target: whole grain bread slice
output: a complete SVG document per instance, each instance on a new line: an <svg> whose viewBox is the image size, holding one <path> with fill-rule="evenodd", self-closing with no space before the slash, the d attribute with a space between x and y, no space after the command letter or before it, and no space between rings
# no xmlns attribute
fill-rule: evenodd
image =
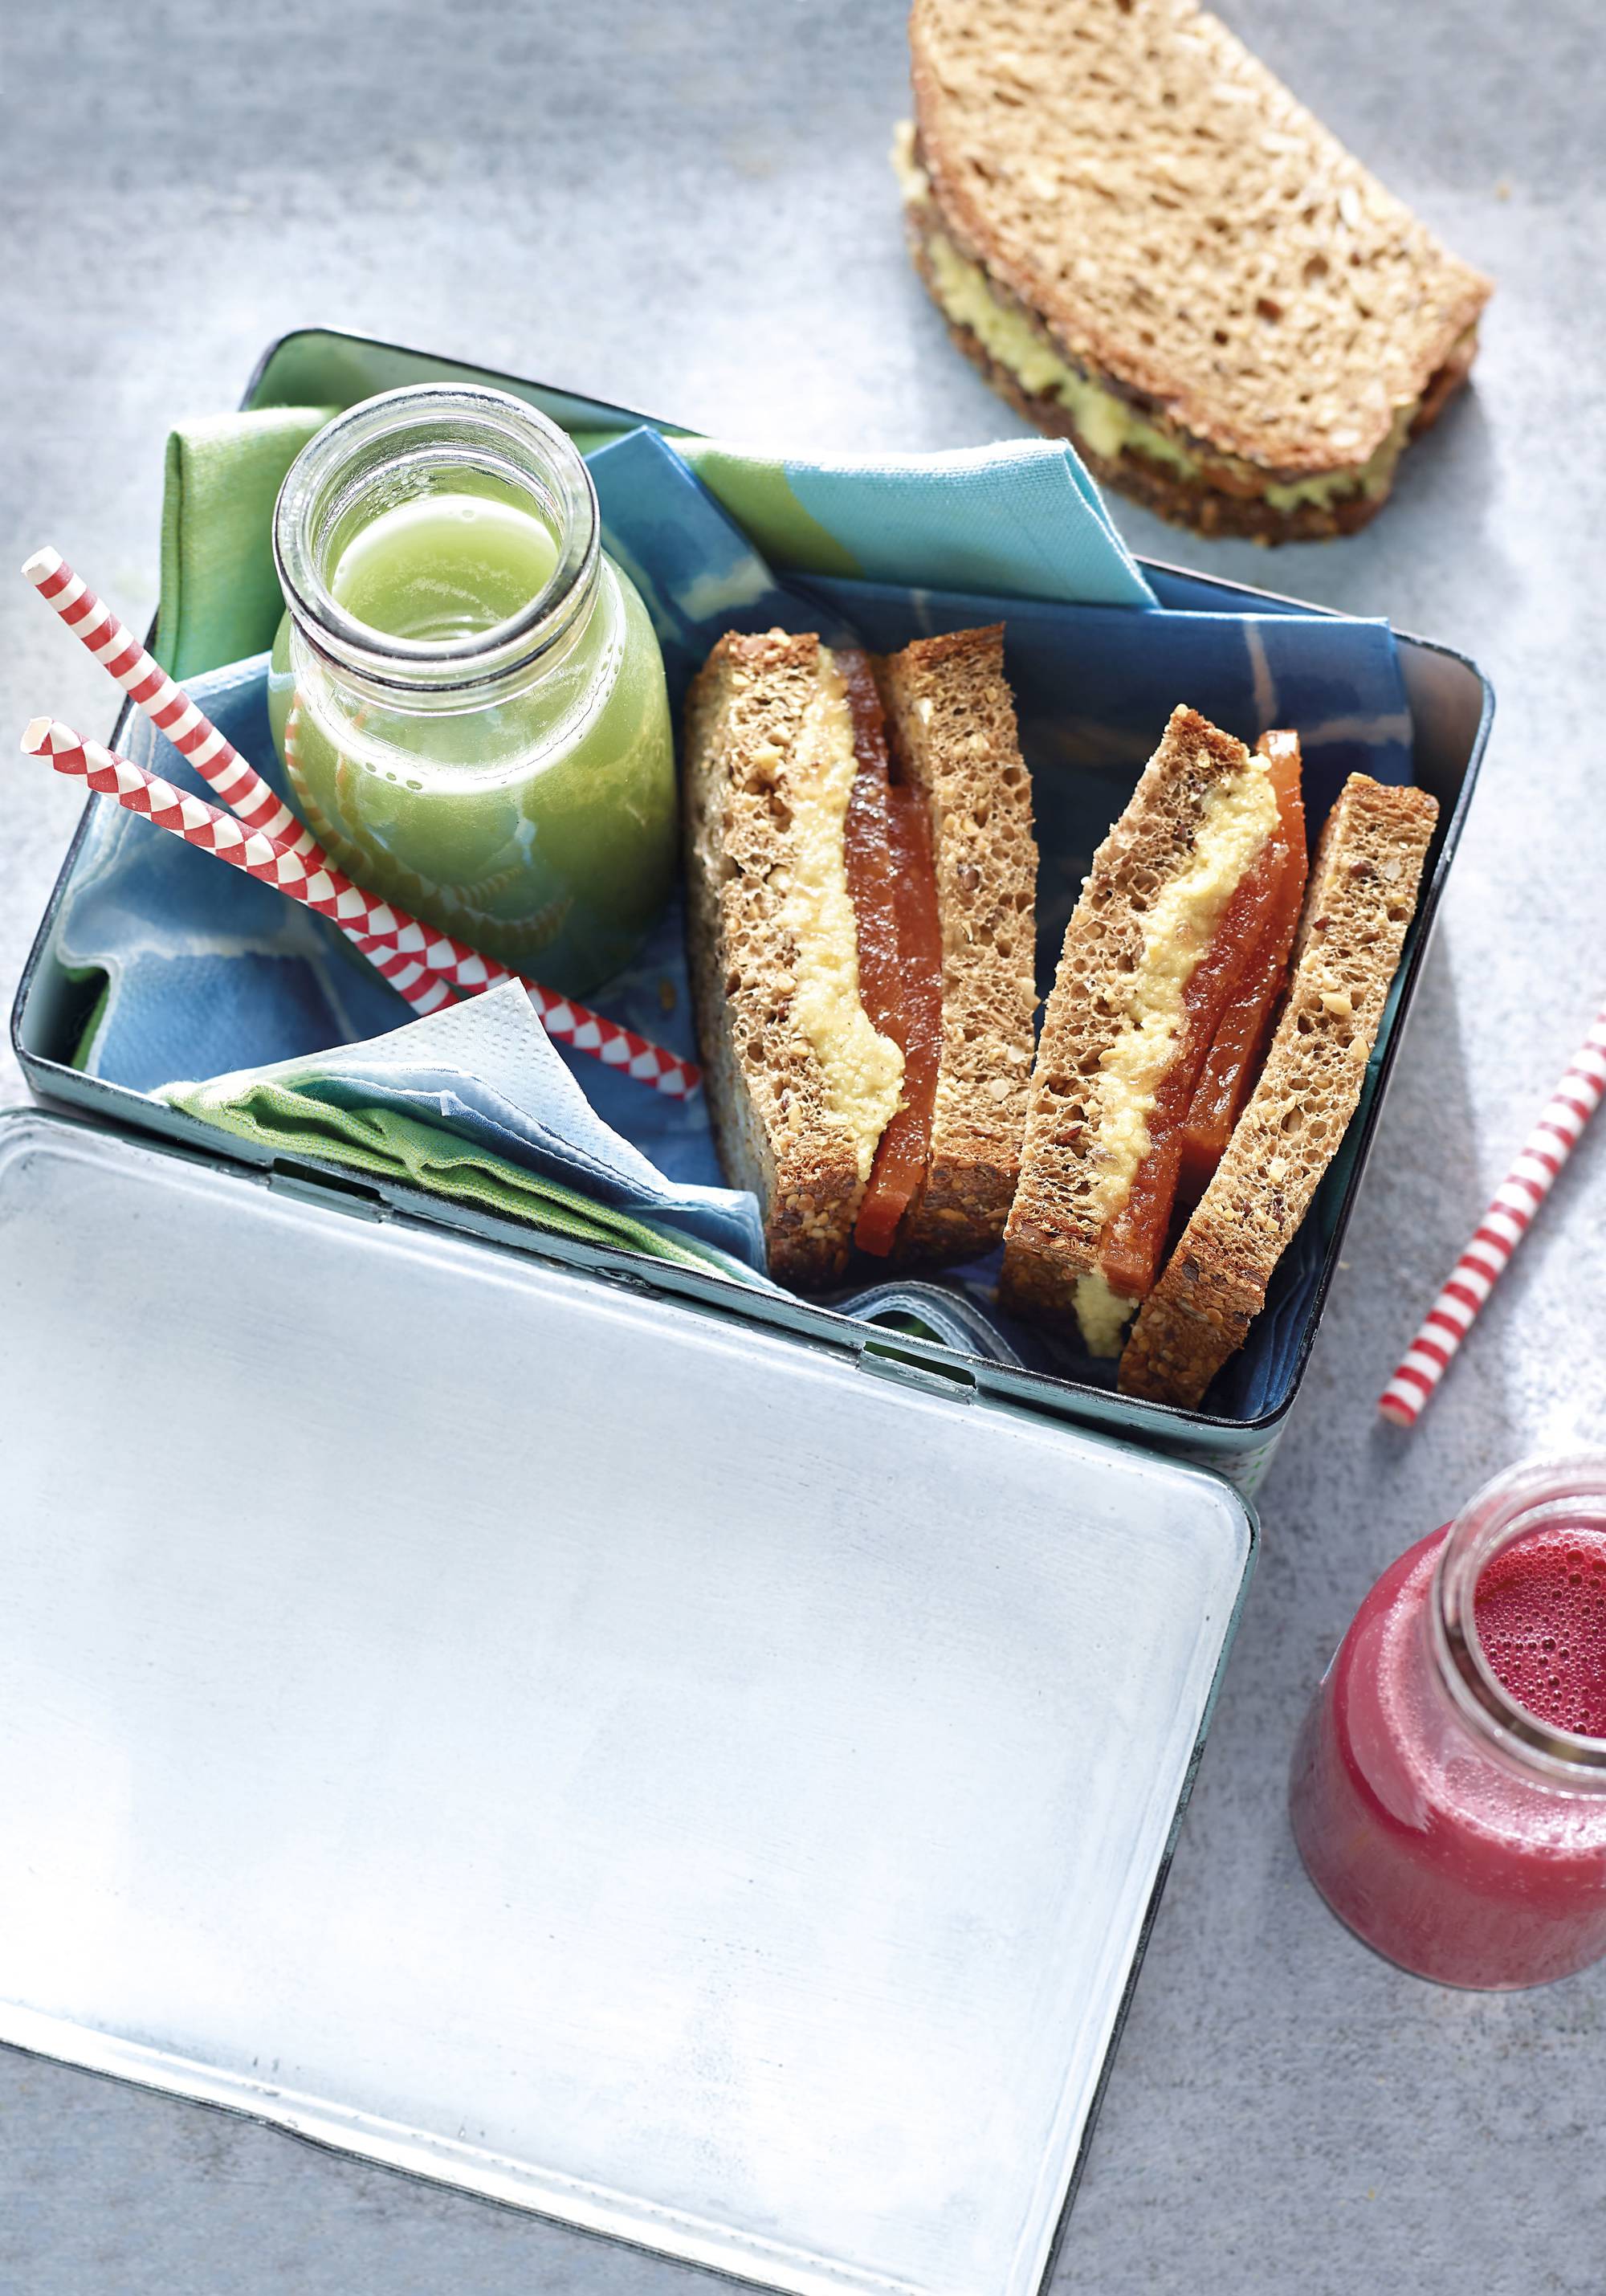
<svg viewBox="0 0 1606 2296"><path fill-rule="evenodd" d="M1222 780L1243 772L1251 762L1247 748L1188 707L1177 707L1127 808L1099 849L1067 931L1033 1070L1020 1178L1006 1228L1000 1298L1016 1313L1058 1322L1072 1316L1077 1283L1094 1268L1106 1216L1097 1200L1102 1162L1098 1144L1101 1063L1127 1021L1128 980L1143 956L1145 914L1162 886L1185 865L1194 849L1208 793Z"/></svg>
<svg viewBox="0 0 1606 2296"><path fill-rule="evenodd" d="M1487 279L1448 252L1212 14L1184 0L914 0L909 29L920 150L936 209L956 247L1043 323L1068 358L1187 439L1283 480L1360 467L1388 438L1399 409L1417 405L1454 362L1491 291Z"/></svg>
<svg viewBox="0 0 1606 2296"><path fill-rule="evenodd" d="M1277 1264L1296 1233L1352 1118L1415 905L1438 807L1419 789L1384 786L1358 773L1349 778L1323 831L1296 950L1289 993L1263 1071L1218 1168L1154 1288L1143 1303L1120 1360L1118 1385L1127 1394L1196 1407L1218 1370L1242 1344Z"/></svg>
<svg viewBox="0 0 1606 2296"><path fill-rule="evenodd" d="M819 685L819 638L774 631L763 636L726 635L717 642L687 696L683 796L692 985L710 1114L723 1168L732 1185L753 1190L763 1213L770 1270L777 1280L807 1291L831 1283L843 1271L862 1188L852 1134L828 1107L823 1071L806 1035L791 1018L797 950L783 915L784 885L797 857L788 781L807 707Z"/></svg>
<svg viewBox="0 0 1606 2296"><path fill-rule="evenodd" d="M1004 669L1002 624L917 641L877 665L898 777L921 791L928 804L944 955L942 1048L926 1180L900 1224L894 1256L902 1262L963 1259L991 1249L1001 1238L1019 1176L1033 1054L1035 904L1037 860L1029 777L1020 756L1013 700Z"/></svg>

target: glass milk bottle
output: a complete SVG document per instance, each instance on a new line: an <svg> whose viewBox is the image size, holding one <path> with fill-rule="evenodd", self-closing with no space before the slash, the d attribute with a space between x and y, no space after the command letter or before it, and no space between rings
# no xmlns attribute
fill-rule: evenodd
<svg viewBox="0 0 1606 2296"><path fill-rule="evenodd" d="M1563 1976L1606 1956L1606 1456L1529 1463L1479 1490L1453 1524L1431 1534L1392 1564L1366 1598L1319 1687L1296 1749L1290 1787L1292 1826L1309 1874L1333 1910L1369 1944L1406 1970L1446 1983L1488 1989L1529 1986Z"/></svg>
<svg viewBox="0 0 1606 2296"><path fill-rule="evenodd" d="M487 388L433 384L390 391L348 410L308 443L287 475L276 505L273 545L288 611L274 652L269 705L298 808L337 862L357 882L497 959L566 993L583 994L627 964L660 916L670 889L676 852L673 743L661 655L638 593L600 547L597 499L585 463L564 432L520 399Z"/></svg>

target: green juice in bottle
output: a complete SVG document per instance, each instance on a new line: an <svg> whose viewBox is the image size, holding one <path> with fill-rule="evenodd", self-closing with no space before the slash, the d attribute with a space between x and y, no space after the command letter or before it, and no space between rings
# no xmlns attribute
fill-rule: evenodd
<svg viewBox="0 0 1606 2296"><path fill-rule="evenodd" d="M298 809L338 864L358 882L496 958L569 993L583 994L626 964L662 911L674 870L676 808L673 746L661 657L643 606L629 578L600 551L590 480L570 443L529 408L496 392L430 388L391 393L341 418L304 452L281 497L274 537L290 608L274 652L268 706ZM322 448L324 467L297 488L297 472ZM466 422L470 453L455 451Z"/></svg>

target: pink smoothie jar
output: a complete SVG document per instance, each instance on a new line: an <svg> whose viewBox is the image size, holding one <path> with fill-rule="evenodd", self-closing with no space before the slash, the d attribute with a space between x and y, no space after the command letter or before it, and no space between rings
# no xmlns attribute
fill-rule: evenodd
<svg viewBox="0 0 1606 2296"><path fill-rule="evenodd" d="M1393 1563L1369 1594L1320 1685L1295 1748L1290 1814L1309 1877L1340 1918L1379 1952L1407 1971L1447 1984L1495 1990L1531 1986L1565 1976L1606 1955L1606 1456L1529 1462L1483 1488L1452 1524L1430 1535Z"/></svg>

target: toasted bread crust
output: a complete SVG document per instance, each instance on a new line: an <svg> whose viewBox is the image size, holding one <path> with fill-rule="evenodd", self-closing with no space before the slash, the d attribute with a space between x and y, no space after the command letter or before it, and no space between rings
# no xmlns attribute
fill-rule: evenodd
<svg viewBox="0 0 1606 2296"><path fill-rule="evenodd" d="M1020 758L1012 698L1004 673L1002 624L914 642L878 666L898 771L928 801L944 952L942 1049L926 1181L900 1223L894 1257L900 1262L963 1259L990 1250L1002 1235L1019 1174L1033 1050L1033 955L1037 864L1029 777Z"/></svg>
<svg viewBox="0 0 1606 2296"><path fill-rule="evenodd" d="M1452 255L1210 14L1182 0L914 0L910 23L914 91L923 160L943 217L993 277L1041 319L1061 350L1197 439L1274 474L1313 475L1363 464L1388 436L1397 409L1422 399L1480 314L1491 284Z"/></svg>
<svg viewBox="0 0 1606 2296"><path fill-rule="evenodd" d="M1298 1229L1354 1114L1385 1004L1412 917L1438 813L1436 800L1417 788L1386 787L1356 774L1349 778L1323 831L1296 951L1289 994L1264 1070L1222 1160L1158 1283L1141 1309L1118 1366L1118 1387L1131 1395L1196 1407L1220 1368L1242 1343L1277 1264Z"/></svg>
<svg viewBox="0 0 1606 2296"><path fill-rule="evenodd" d="M733 1185L750 1188L760 1200L771 1274L802 1291L828 1285L843 1273L862 1187L851 1136L827 1107L823 1073L807 1039L791 1020L796 946L782 918L783 896L769 881L792 859L791 816L786 802L787 771L818 676L819 640L775 631L758 637L728 634L718 641L687 695L684 775L691 979L709 1108L722 1164Z"/></svg>
<svg viewBox="0 0 1606 2296"><path fill-rule="evenodd" d="M1097 853L1067 931L1033 1070L1021 1173L1007 1228L999 1298L1006 1308L1026 1316L1062 1323L1073 1315L1077 1282L1094 1267L1105 1218L1096 1198L1099 1176L1097 1078L1103 1057L1121 1029L1127 1007L1126 980L1135 971L1143 948L1143 914L1159 887L1184 865L1193 849L1206 795L1214 785L1250 766L1248 749L1189 708L1177 707L1132 800Z"/></svg>

